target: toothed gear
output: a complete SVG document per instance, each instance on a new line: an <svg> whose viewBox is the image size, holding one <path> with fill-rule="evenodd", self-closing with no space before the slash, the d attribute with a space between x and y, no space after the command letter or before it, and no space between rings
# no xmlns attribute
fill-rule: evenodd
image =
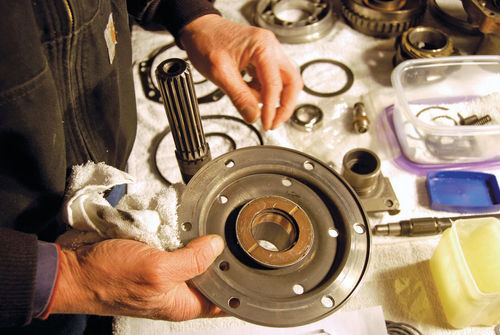
<svg viewBox="0 0 500 335"><path fill-rule="evenodd" d="M346 21L356 30L366 35L383 38L387 38L397 36L411 27L418 25L421 21L426 7L426 0L412 0L402 1L402 5L400 9L389 10L381 7L377 8L377 2L354 0L342 0L342 14ZM369 7L367 4L371 4Z"/></svg>

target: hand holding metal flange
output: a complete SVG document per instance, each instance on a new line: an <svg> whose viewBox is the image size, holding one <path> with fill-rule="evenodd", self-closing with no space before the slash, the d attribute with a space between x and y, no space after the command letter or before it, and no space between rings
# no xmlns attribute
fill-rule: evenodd
<svg viewBox="0 0 500 335"><path fill-rule="evenodd" d="M213 233L223 236L226 243L225 249L208 271L193 280L193 284L207 298L228 313L244 320L265 326L286 327L303 325L323 318L337 310L351 297L366 272L370 247L370 235L367 218L355 193L342 178L322 162L300 152L280 147L262 146L244 148L220 156L201 168L188 184L182 196L178 213L181 240L185 243L201 235Z"/></svg>

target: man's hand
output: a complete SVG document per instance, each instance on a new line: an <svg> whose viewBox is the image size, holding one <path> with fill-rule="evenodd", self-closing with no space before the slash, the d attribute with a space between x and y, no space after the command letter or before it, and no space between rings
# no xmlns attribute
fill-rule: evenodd
<svg viewBox="0 0 500 335"><path fill-rule="evenodd" d="M61 256L61 265L54 297L53 314L62 313L131 316L167 320L178 321L201 317L209 317L224 314L221 310L204 298L198 291L187 285L186 281L204 272L222 251L225 243L218 235L207 235L194 240L184 248L171 252L164 252L137 241L117 239L108 240L72 251L64 250Z"/></svg>
<svg viewBox="0 0 500 335"><path fill-rule="evenodd" d="M224 90L228 95L240 113L247 122L252 123L261 118L264 130L273 129L286 120L292 115L298 95L303 86L301 77L296 68L282 50L281 46L272 32L259 28L235 23L216 15L211 14L200 17L188 24L182 31L180 35L180 40L194 66L206 77ZM244 69L248 69L253 78L252 82L246 83L240 74ZM263 103L261 112L259 102Z"/></svg>

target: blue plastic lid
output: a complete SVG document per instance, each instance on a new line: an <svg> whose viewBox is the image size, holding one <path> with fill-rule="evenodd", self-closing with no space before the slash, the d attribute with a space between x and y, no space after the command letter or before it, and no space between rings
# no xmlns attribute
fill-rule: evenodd
<svg viewBox="0 0 500 335"><path fill-rule="evenodd" d="M442 211L447 211L465 213L478 213L496 211L500 210L500 190L495 175L481 172L463 171L435 171L427 173L427 179L426 183L430 201L431 208Z"/></svg>

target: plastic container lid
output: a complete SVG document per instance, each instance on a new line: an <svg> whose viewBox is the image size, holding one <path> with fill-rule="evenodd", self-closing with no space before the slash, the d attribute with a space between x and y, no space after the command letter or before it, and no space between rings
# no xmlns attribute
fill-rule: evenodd
<svg viewBox="0 0 500 335"><path fill-rule="evenodd" d="M431 207L436 210L457 212L464 213L475 213L488 212L500 210L500 190L495 175L481 172L463 171L437 171L427 173L427 190L429 195Z"/></svg>

